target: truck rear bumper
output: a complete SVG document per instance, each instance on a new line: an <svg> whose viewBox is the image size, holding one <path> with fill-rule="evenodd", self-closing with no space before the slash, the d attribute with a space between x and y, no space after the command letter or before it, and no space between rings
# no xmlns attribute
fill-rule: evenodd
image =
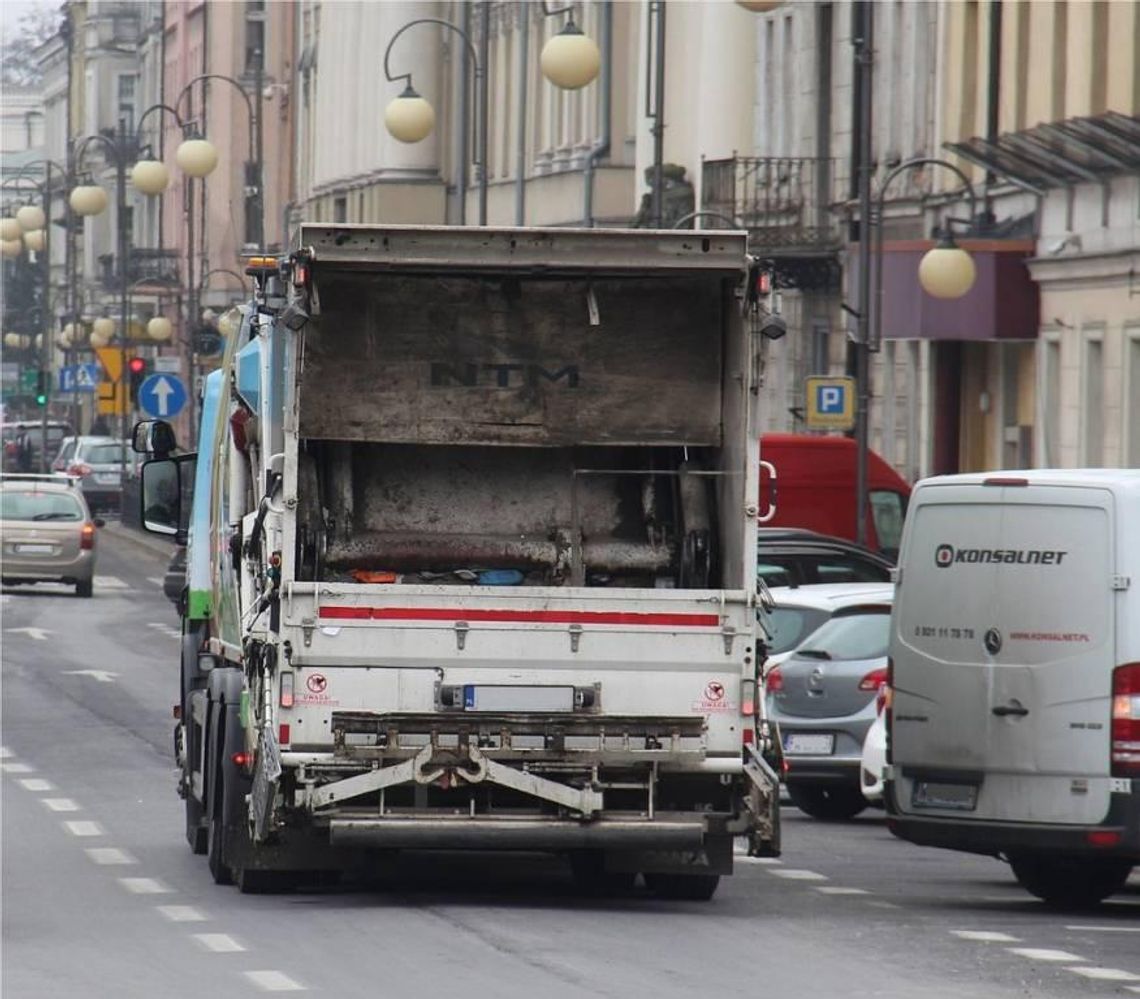
<svg viewBox="0 0 1140 999"><path fill-rule="evenodd" d="M704 818L628 819L602 819L590 822L555 819L530 819L449 817L341 816L329 822L330 840L335 845L374 848L531 850L559 850L588 848L674 850L695 850L701 848L713 824L725 833L724 822L708 822Z"/></svg>

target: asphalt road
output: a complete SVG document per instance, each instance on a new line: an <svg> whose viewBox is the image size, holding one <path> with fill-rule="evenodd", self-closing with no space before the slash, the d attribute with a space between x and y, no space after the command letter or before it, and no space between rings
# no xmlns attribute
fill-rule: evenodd
<svg viewBox="0 0 1140 999"><path fill-rule="evenodd" d="M161 592L163 548L144 548L111 529L101 533L95 598L48 586L5 590L0 600L2 639L0 769L3 916L0 991L6 999L243 996L292 991L348 997L474 997L559 999L716 996L765 997L1093 997L1140 994L1140 877L1111 902L1080 916L1052 913L1020 890L999 861L909 846L888 835L880 813L868 812L851 823L824 824L785 807L785 856L767 864L743 857L711 903L665 903L640 891L618 899L579 898L562 862L541 856L401 855L397 865L366 882L358 880L276 896L246 896L212 884L203 859L191 855L183 837L182 805L175 793L171 707L177 696L177 618Z"/></svg>

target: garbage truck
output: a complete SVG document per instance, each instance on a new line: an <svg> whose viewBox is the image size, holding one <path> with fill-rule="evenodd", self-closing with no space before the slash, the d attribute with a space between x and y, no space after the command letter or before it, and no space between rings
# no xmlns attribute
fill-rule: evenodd
<svg viewBox="0 0 1140 999"><path fill-rule="evenodd" d="M567 857L574 877L591 890L629 888L638 874L659 897L707 900L733 865L735 839L756 854L779 854L779 761L757 689L763 661L755 564L760 363L752 266L743 232L516 229L303 224L286 255L248 261L257 288L217 370L204 379L196 447L180 450L169 422L138 423L132 445L145 453L140 501L143 526L186 543L181 682L175 737L188 840L218 882L264 892L324 872L366 869L398 850L543 851Z"/></svg>

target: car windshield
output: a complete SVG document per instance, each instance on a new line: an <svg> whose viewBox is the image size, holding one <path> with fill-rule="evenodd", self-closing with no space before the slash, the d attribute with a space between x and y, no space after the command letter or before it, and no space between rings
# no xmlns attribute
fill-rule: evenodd
<svg viewBox="0 0 1140 999"><path fill-rule="evenodd" d="M793 649L826 620L828 612L812 608L788 607L777 607L762 617L762 623L769 636L766 646L768 655L776 655Z"/></svg>
<svg viewBox="0 0 1140 999"><path fill-rule="evenodd" d="M86 450L82 457L84 461L90 464L121 464L123 456L123 448L117 444L101 444L92 446Z"/></svg>
<svg viewBox="0 0 1140 999"><path fill-rule="evenodd" d="M862 660L886 657L888 648L890 615L887 609L843 614L833 617L810 636L797 651L798 656L836 660Z"/></svg>
<svg viewBox="0 0 1140 999"><path fill-rule="evenodd" d="M0 520L23 521L78 521L84 519L83 510L76 498L65 493L29 491L3 490L0 494Z"/></svg>

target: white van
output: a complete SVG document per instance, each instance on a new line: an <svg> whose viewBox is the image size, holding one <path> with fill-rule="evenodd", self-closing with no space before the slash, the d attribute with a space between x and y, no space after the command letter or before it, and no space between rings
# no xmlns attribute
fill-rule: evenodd
<svg viewBox="0 0 1140 999"><path fill-rule="evenodd" d="M915 843L1004 857L1025 889L1056 905L1080 905L1098 901L1120 889L1140 859L1140 470L1022 470L938 477L921 481L912 495L902 541L891 627L891 707L885 793L890 827L896 835Z"/></svg>

